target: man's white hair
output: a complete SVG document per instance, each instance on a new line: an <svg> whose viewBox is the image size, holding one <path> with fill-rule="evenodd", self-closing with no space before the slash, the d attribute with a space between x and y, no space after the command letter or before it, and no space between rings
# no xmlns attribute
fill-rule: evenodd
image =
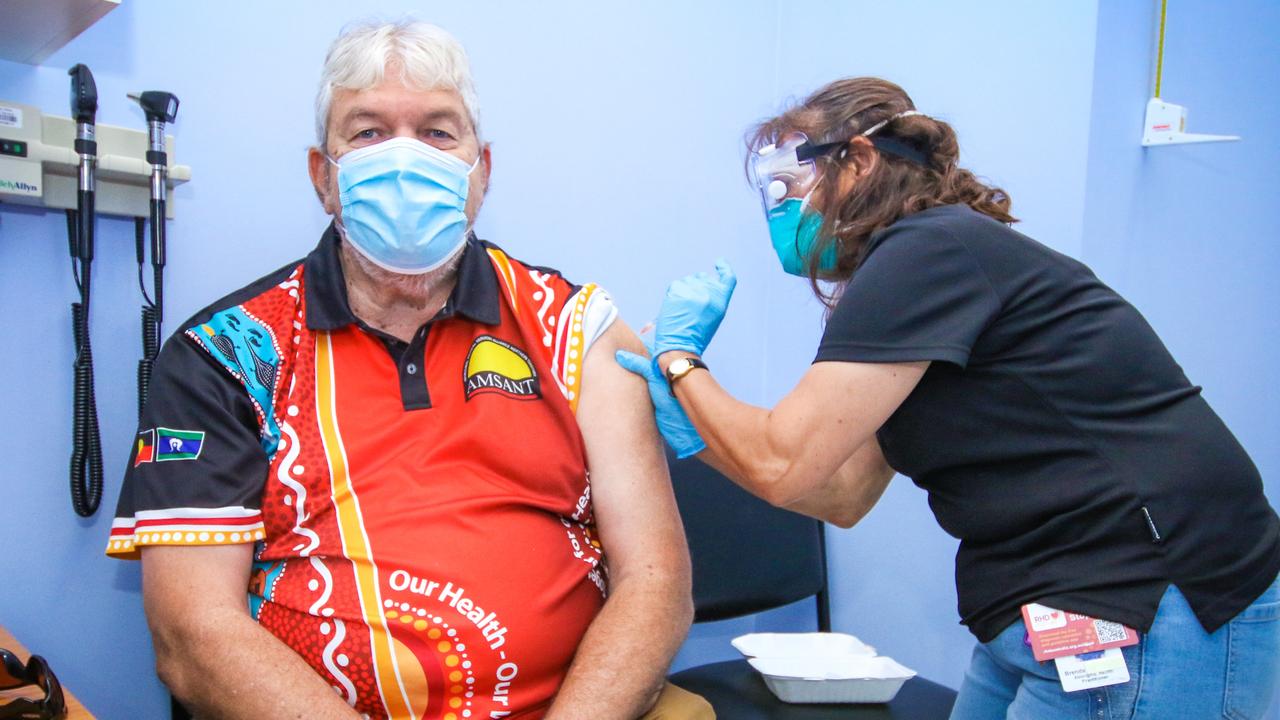
<svg viewBox="0 0 1280 720"><path fill-rule="evenodd" d="M318 147L326 149L329 110L334 89L364 90L375 86L383 81L388 64L400 67L401 80L408 86L424 89L450 89L458 92L479 139L479 106L465 50L455 37L438 26L416 20L402 20L397 22L363 22L346 27L330 47L326 57L316 100L316 127Z"/></svg>

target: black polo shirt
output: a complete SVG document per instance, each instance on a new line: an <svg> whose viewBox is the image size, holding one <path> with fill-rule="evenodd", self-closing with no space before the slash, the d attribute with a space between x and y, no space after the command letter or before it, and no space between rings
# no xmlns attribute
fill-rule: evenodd
<svg viewBox="0 0 1280 720"><path fill-rule="evenodd" d="M888 463L929 492L929 503L943 529L961 540L956 570L961 620L985 643L1018 618L1021 605L1032 601L1148 630L1167 584L1176 583L1208 632L1219 627L1253 601L1280 573L1280 521L1266 500L1258 471L1242 447L1188 379L1140 313L1079 263L965 206L952 204L916 213L873 235L866 260L848 284L829 320L815 361L932 362L920 383L877 433Z"/></svg>

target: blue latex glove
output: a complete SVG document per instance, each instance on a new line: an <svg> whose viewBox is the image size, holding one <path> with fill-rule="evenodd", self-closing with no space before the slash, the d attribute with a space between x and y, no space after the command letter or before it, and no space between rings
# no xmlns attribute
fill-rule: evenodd
<svg viewBox="0 0 1280 720"><path fill-rule="evenodd" d="M653 357L672 350L683 350L701 356L721 323L737 281L736 277L727 262L722 259L716 262L716 275L700 272L674 281L668 288L656 321L654 338Z"/></svg>
<svg viewBox="0 0 1280 720"><path fill-rule="evenodd" d="M671 393L669 385L658 369L656 361L624 350L618 350L615 355L616 360L623 368L640 376L646 380L650 396L654 406L658 428L663 437L676 453L678 458L683 459L702 451L706 446L676 398Z"/></svg>

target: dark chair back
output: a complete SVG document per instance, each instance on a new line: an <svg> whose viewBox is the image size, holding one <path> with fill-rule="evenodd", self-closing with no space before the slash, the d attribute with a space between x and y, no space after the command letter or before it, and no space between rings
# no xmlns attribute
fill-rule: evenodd
<svg viewBox="0 0 1280 720"><path fill-rule="evenodd" d="M822 522L774 507L743 490L719 472L695 459L678 460L668 451L668 463L691 554L696 622L732 618L775 608L810 597L816 597L819 630L830 631L825 550Z"/></svg>

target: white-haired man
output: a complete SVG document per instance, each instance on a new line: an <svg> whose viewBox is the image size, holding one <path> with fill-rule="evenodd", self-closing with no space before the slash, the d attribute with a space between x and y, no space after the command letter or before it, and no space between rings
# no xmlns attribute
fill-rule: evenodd
<svg viewBox="0 0 1280 720"><path fill-rule="evenodd" d="M108 545L108 554L142 557L144 600L162 680L200 717L578 718L708 717L703 700L663 684L664 673L692 617L687 551L643 383L613 363L615 349L641 347L600 288L571 284L554 271L523 264L470 233L485 193L492 157L478 135L476 102L465 55L455 39L432 25L404 22L355 27L336 39L327 57L317 104L318 145L309 154L310 177L332 224L312 254L211 305L182 326L161 353Z"/></svg>

